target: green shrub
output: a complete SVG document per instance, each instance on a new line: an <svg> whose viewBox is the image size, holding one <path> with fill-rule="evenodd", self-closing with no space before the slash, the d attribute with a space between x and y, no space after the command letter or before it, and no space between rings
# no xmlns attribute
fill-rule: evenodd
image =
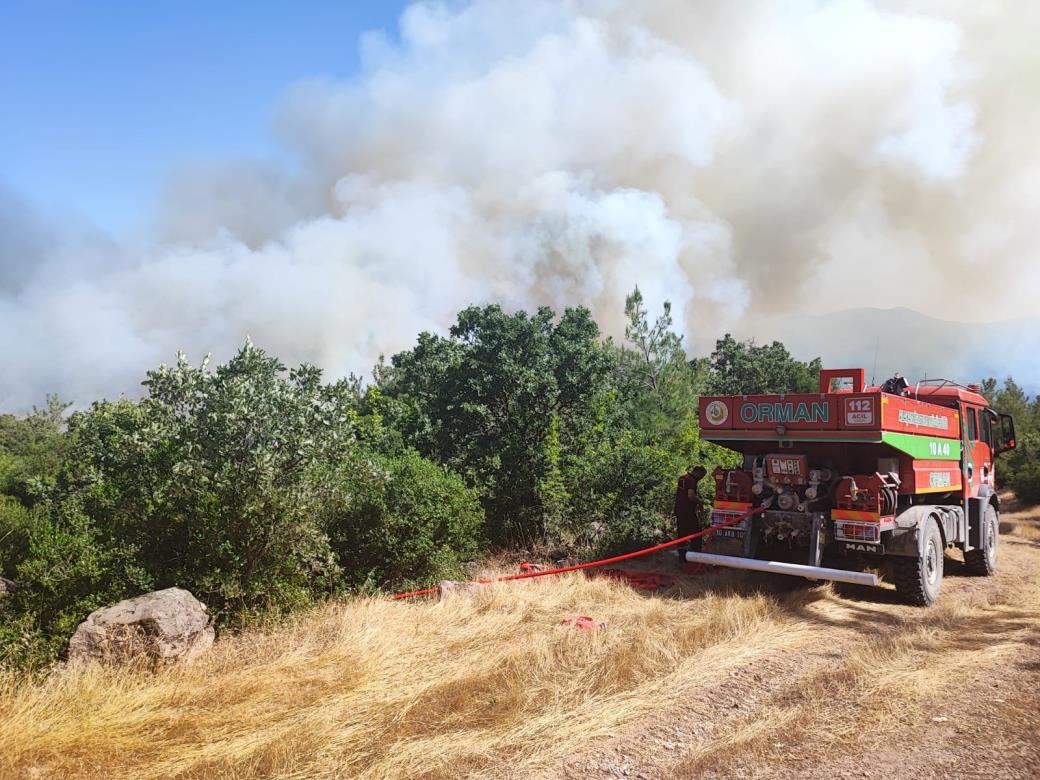
<svg viewBox="0 0 1040 780"><path fill-rule="evenodd" d="M41 491L54 483L67 449L68 438L65 434L65 423L64 416L69 404L60 401L57 396L48 396L44 408L34 408L33 412L23 417L18 417L8 414L0 414L0 493L17 497L23 504L30 505L39 499Z"/></svg>
<svg viewBox="0 0 1040 780"><path fill-rule="evenodd" d="M1011 488L1022 502L1029 505L1040 504L1040 462L1032 462L1025 466L1015 473L1011 481Z"/></svg>
<svg viewBox="0 0 1040 780"><path fill-rule="evenodd" d="M1010 487L1023 503L1031 505L1040 504L1040 433L1030 431L1019 436L1017 448L1009 453L1001 456L997 463L996 470L999 486Z"/></svg>
<svg viewBox="0 0 1040 780"><path fill-rule="evenodd" d="M440 578L461 575L461 563L475 556L482 548L483 512L476 492L466 487L461 477L407 449L400 454L389 456L360 450L341 474L339 485L323 510L323 526L327 529L333 550L340 564L344 583L350 587L398 586L409 583L427 583Z"/></svg>
<svg viewBox="0 0 1040 780"><path fill-rule="evenodd" d="M576 547L603 553L628 551L662 539L669 529L669 516L678 466L671 454L661 448L640 443L630 434L625 434L617 441L605 442L571 464L573 468L567 470L569 492L575 501L570 527L571 533L585 529L584 535L575 536Z"/></svg>
<svg viewBox="0 0 1040 780"><path fill-rule="evenodd" d="M322 385L319 370L306 366L290 371L260 350L249 344L227 363L210 372L205 364L192 368L185 360L149 373L143 401L101 402L69 421L75 442L64 474L70 491L60 498L81 497L86 513L113 537L126 541L160 588L175 585L189 589L223 619L303 606L335 585L336 567L324 532L317 520L321 506L333 488L326 465L344 460L354 447L354 418L346 385Z"/></svg>
<svg viewBox="0 0 1040 780"><path fill-rule="evenodd" d="M18 481L19 474L22 470L22 464L21 459L7 451L0 449L0 494L7 495L12 495L13 491Z"/></svg>
<svg viewBox="0 0 1040 780"><path fill-rule="evenodd" d="M137 565L132 550L112 543L82 511L78 501L70 500L60 504L36 506L31 512L9 502L0 505L0 563L6 576L14 580L17 586L14 593L4 596L0 608L5 619L0 634L0 663L31 667L45 664L57 658L77 625L92 611L134 593L150 590L153 582L147 573Z"/></svg>
<svg viewBox="0 0 1040 780"><path fill-rule="evenodd" d="M12 578L16 567L27 557L31 519L31 512L11 496L0 496L0 574Z"/></svg>

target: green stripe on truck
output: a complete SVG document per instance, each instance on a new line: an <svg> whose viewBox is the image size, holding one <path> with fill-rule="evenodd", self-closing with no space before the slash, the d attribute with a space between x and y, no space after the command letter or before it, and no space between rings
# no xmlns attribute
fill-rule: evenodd
<svg viewBox="0 0 1040 780"><path fill-rule="evenodd" d="M882 442L887 444L916 459L959 461L961 456L961 445L958 440L904 433L890 432L884 431L882 435Z"/></svg>

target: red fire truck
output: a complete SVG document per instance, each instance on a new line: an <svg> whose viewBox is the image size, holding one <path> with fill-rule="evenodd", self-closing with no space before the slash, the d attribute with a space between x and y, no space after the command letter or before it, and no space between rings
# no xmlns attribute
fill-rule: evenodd
<svg viewBox="0 0 1040 780"><path fill-rule="evenodd" d="M818 394L704 396L700 400L701 437L743 454L742 466L714 471L716 493L711 522L717 527L707 552L687 552L687 560L716 565L876 586L876 570L883 570L906 600L919 605L933 604L940 592L945 550L956 547L962 551L967 569L975 575L990 576L996 568L1000 503L993 479L996 456L1015 447L1014 423L1009 415L995 413L976 385L962 386L946 380L930 380L911 385L898 376L877 387L866 387L863 369L821 370ZM724 525L755 507L761 511L734 525Z"/></svg>

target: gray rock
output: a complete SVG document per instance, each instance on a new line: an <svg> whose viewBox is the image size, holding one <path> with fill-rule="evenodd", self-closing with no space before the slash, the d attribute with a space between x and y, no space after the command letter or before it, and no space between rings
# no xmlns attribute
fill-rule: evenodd
<svg viewBox="0 0 1040 780"><path fill-rule="evenodd" d="M13 592L17 587L15 582L9 579L0 576L0 596Z"/></svg>
<svg viewBox="0 0 1040 780"><path fill-rule="evenodd" d="M441 600L455 596L471 596L480 591L483 586L479 583L473 582L464 582L445 580L439 583L438 590L438 597Z"/></svg>
<svg viewBox="0 0 1040 780"><path fill-rule="evenodd" d="M69 644L68 659L70 664L88 661L122 663L144 658L156 666L176 662L190 663L212 646L215 635L206 606L186 590L174 587L142 595L93 612L78 627Z"/></svg>

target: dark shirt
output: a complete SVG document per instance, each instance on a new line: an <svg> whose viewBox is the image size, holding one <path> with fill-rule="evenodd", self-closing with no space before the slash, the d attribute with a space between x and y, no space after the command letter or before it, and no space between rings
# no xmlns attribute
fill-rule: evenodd
<svg viewBox="0 0 1040 780"><path fill-rule="evenodd" d="M691 533L699 529L700 499L697 493L698 480L688 473L679 478L677 486L673 511L676 518L679 534L684 535ZM693 500L689 496L689 491L693 491Z"/></svg>

